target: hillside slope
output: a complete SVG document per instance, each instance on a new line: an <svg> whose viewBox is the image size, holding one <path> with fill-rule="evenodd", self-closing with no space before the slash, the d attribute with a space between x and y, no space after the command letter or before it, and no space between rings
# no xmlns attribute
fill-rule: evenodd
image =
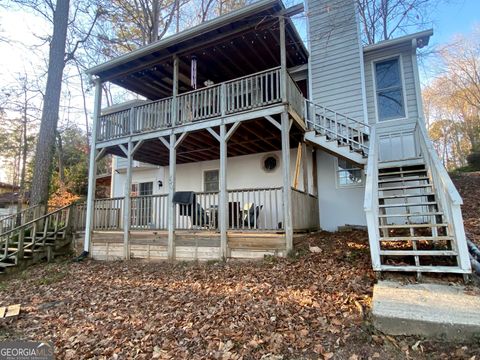
<svg viewBox="0 0 480 360"><path fill-rule="evenodd" d="M471 173L464 173L452 175L452 179L460 193L463 199L464 205L463 203L462 210L464 219L465 229L468 237L480 247L480 172L473 172Z"/></svg>

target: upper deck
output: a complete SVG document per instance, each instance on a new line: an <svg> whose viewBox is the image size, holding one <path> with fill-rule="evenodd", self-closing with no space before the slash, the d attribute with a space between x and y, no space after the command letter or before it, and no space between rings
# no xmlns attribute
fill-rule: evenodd
<svg viewBox="0 0 480 360"><path fill-rule="evenodd" d="M277 105L287 105L291 113L299 119L303 117L304 98L301 90L288 73L283 79L280 66L253 74L178 95L154 101L146 102L128 109L106 114L99 117L97 124L97 143L104 143L112 140L133 137L144 139L158 137L158 130L175 129L182 132L189 124L198 123L196 129L212 126L212 122L205 121L222 119L226 123L240 119L248 120L259 117L259 110L268 115L273 115L282 111ZM286 89L286 94L282 96L282 89ZM281 86L284 80L287 86ZM111 142L104 145L114 144Z"/></svg>

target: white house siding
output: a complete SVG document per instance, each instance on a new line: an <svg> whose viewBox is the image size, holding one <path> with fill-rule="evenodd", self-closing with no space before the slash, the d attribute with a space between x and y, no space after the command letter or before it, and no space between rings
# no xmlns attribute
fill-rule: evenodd
<svg viewBox="0 0 480 360"><path fill-rule="evenodd" d="M365 214L363 209L364 193L365 189L364 186L346 187L338 188L336 180L336 158L328 153L318 150L317 155L318 181L318 192L320 219L320 226L323 230L332 231L336 231L339 226L347 225L359 225L366 226Z"/></svg>
<svg viewBox="0 0 480 360"><path fill-rule="evenodd" d="M309 0L307 13L309 26L310 74L311 100L314 102L363 121L364 117L364 91L362 79L363 65L358 23L356 19L354 0L339 0L335 1L317 0Z"/></svg>
<svg viewBox="0 0 480 360"><path fill-rule="evenodd" d="M415 121L418 116L416 91L415 90L415 79L412 60L412 54L413 50L411 44L406 44L367 52L364 54L365 72L365 80L367 99L367 104L369 123L373 124L377 122L377 113L375 105L375 88L373 72L374 70L373 63L381 59L386 59L396 57L400 57L401 60L403 81L404 87L403 91L406 98L406 108L407 122ZM406 121L404 120L390 120L382 123L382 127L387 127L392 131L402 127Z"/></svg>
<svg viewBox="0 0 480 360"><path fill-rule="evenodd" d="M282 163L280 151L233 157L229 157L227 163L227 189L234 189L257 188L270 187L280 187L283 185L282 180ZM207 170L219 169L219 160L207 161L177 165L176 182L176 187L177 191L194 191L199 192L203 191L203 172ZM166 167L144 168L146 167L135 168L132 174L132 183L149 182L154 182L153 192L156 194L168 193L168 166ZM124 190L126 173L114 173L113 186L113 197L120 197L124 196ZM278 160L277 168L272 172L267 172L262 169L262 161L268 154L275 154ZM312 192L313 188L312 163L312 151L307 151L309 181L310 187L309 191ZM291 149L291 178L293 179L295 168L297 149ZM303 184L303 171L300 171L299 182L299 189L304 191ZM163 182L163 186L161 188L157 185L159 180Z"/></svg>

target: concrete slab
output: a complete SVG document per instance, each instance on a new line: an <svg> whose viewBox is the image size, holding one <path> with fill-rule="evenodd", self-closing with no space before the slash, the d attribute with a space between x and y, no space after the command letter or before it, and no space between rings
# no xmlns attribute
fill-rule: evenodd
<svg viewBox="0 0 480 360"><path fill-rule="evenodd" d="M462 286L453 286L438 284L402 284L391 281L381 281L374 286L372 311L374 325L378 330L391 335L418 335L428 337L436 337L443 336L449 339L465 339L480 336L480 291L468 291Z"/></svg>

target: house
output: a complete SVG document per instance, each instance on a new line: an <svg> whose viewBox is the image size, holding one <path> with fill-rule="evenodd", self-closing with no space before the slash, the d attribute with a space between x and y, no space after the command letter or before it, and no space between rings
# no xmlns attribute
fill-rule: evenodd
<svg viewBox="0 0 480 360"><path fill-rule="evenodd" d="M470 267L460 207L461 199L431 145L424 123L416 54L418 49L427 45L432 34L430 30L362 47L354 0L313 0L288 8L279 0L261 0L243 8L163 39L88 70L96 89L93 142L90 163L85 249L95 258L206 259L262 257L266 254L284 256L294 248L297 234L321 228L332 231L345 224L368 226L372 264L375 271L397 271L470 273ZM111 199L94 199L95 162L107 154L114 155ZM101 84L109 81L145 98L102 110ZM303 11L308 19L306 48L290 17Z"/></svg>
<svg viewBox="0 0 480 360"><path fill-rule="evenodd" d="M14 189L19 188L14 186L5 184L10 187L10 191L4 191L0 192L0 218L14 214L17 212L18 202L20 193L16 192L11 192L12 188Z"/></svg>

